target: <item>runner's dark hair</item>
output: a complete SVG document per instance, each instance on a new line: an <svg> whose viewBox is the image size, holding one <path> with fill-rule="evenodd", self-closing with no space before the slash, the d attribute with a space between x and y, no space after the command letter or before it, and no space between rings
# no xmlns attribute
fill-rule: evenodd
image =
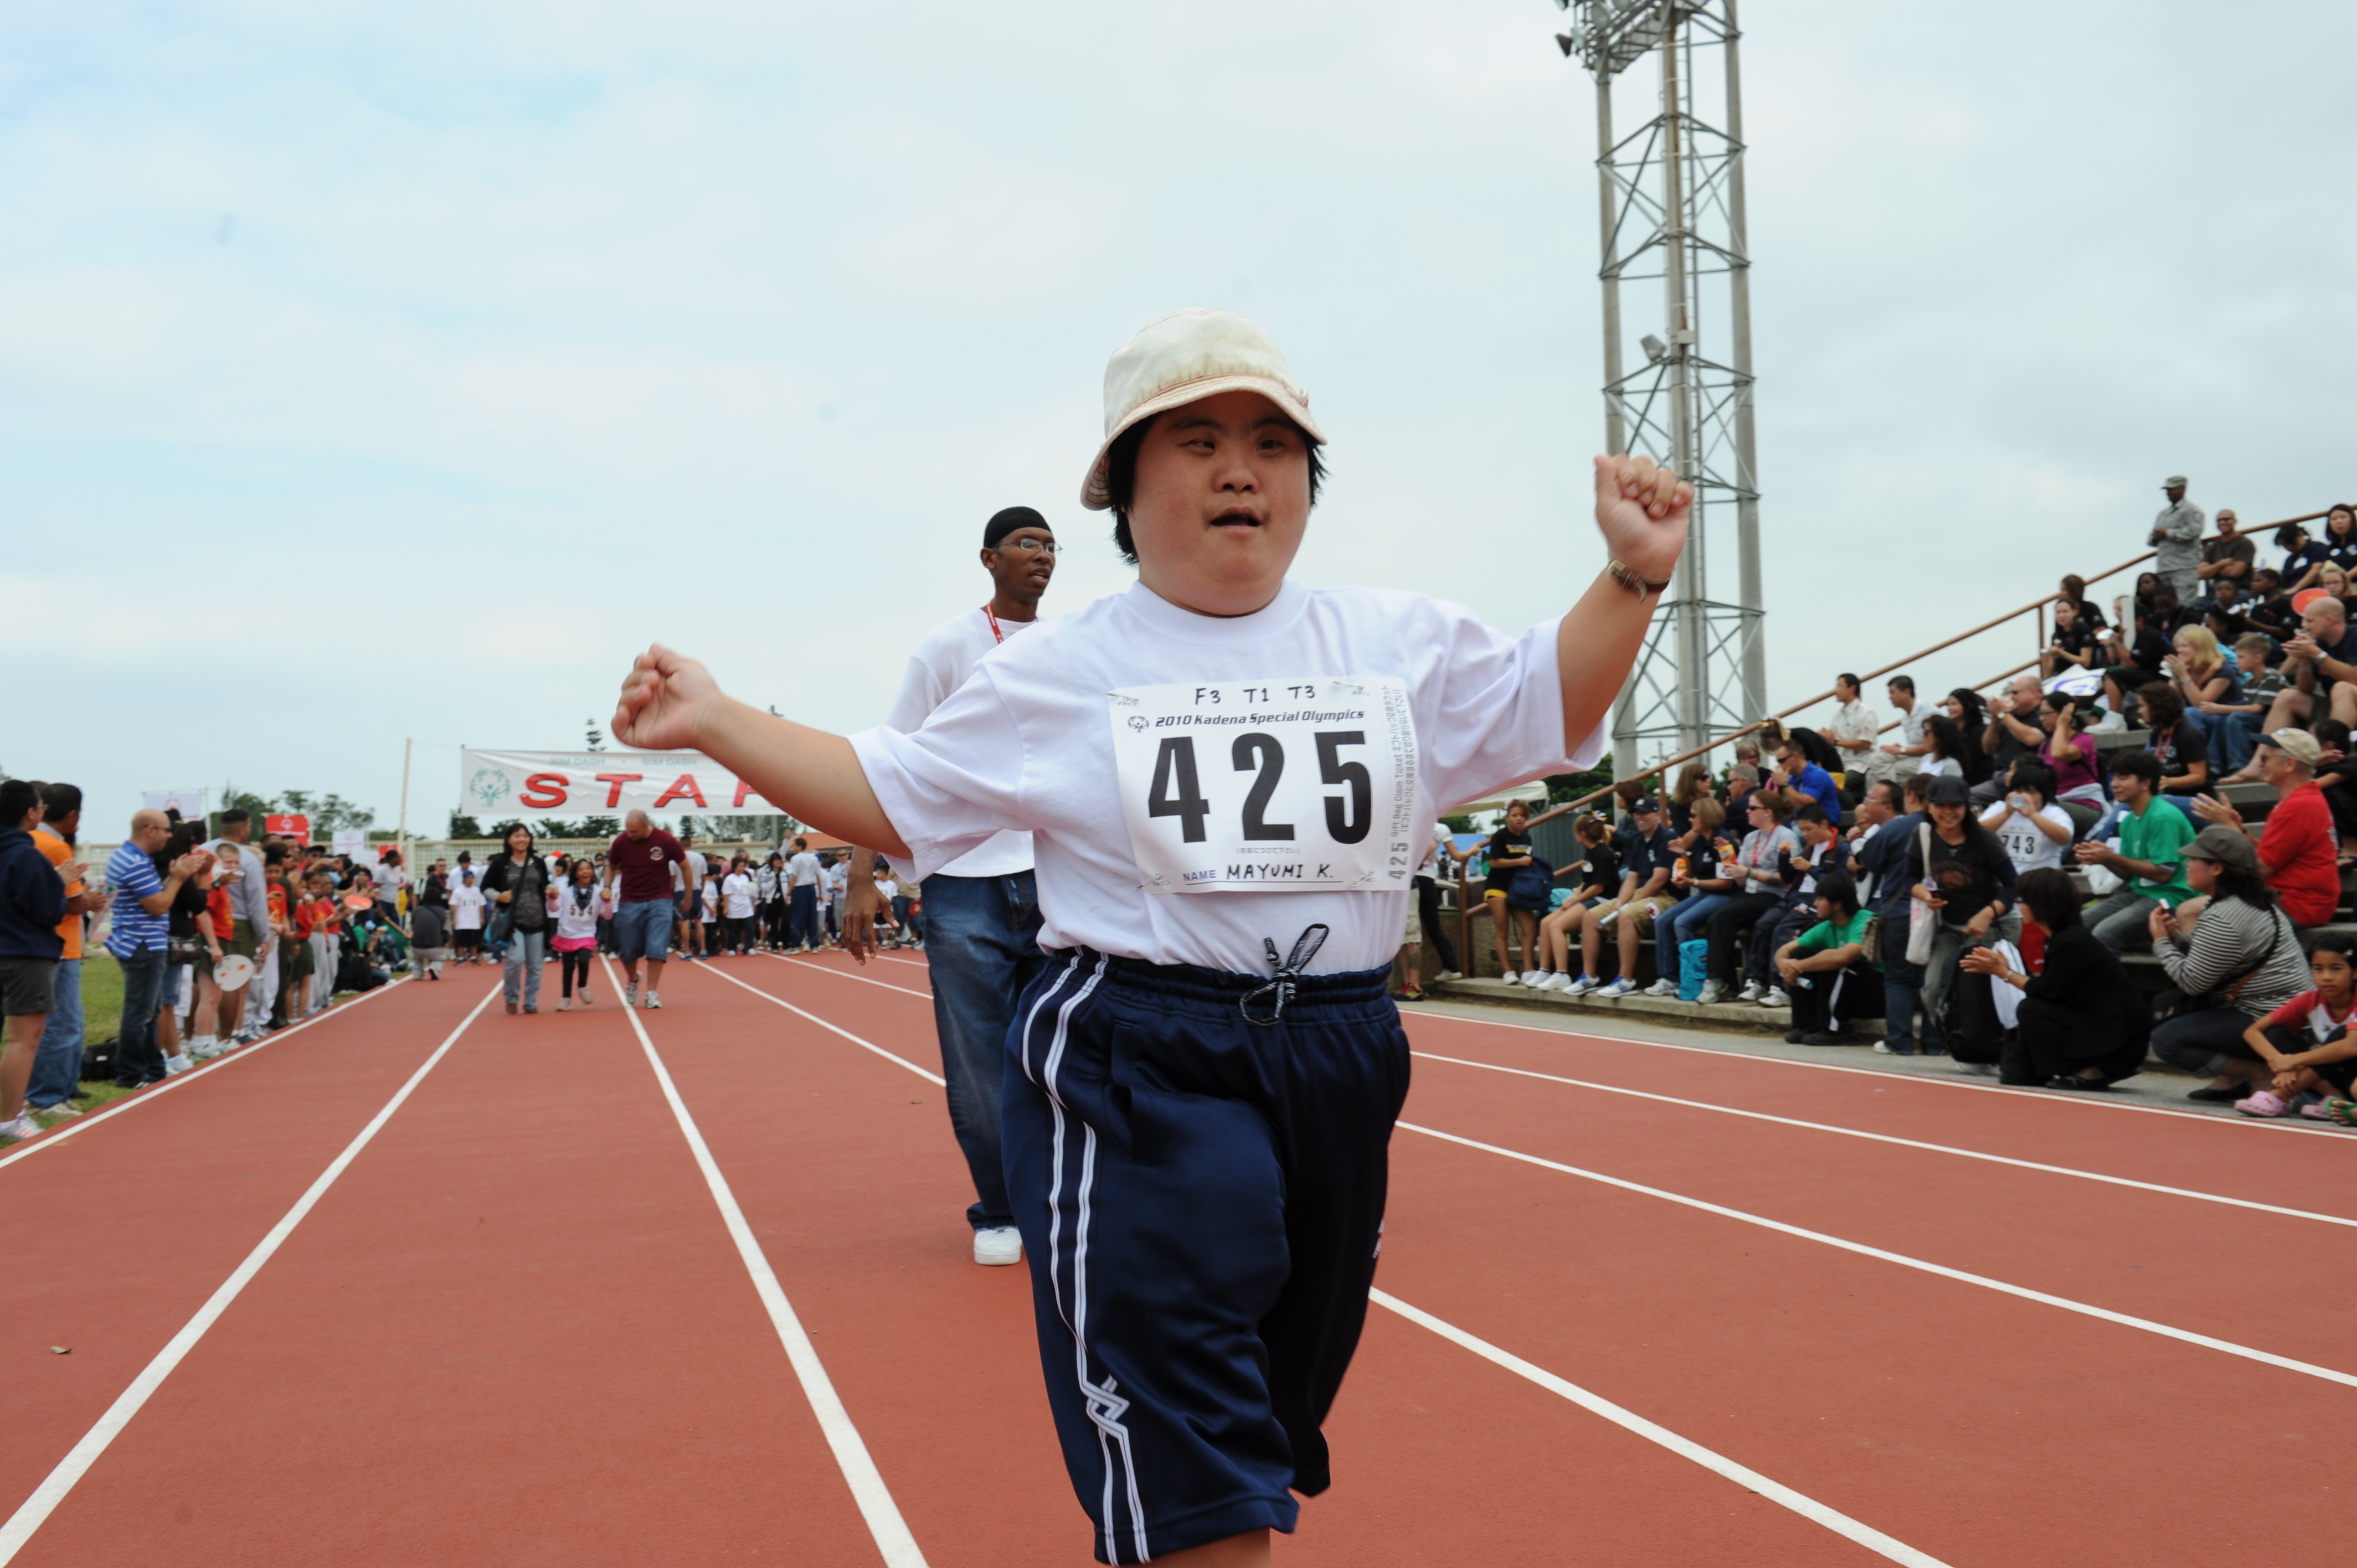
<svg viewBox="0 0 2357 1568"><path fill-rule="evenodd" d="M2068 874L2055 868L2046 867L2022 873L2017 883L2017 893L2023 907L2040 927L2053 934L2083 923L2079 896Z"/></svg>
<svg viewBox="0 0 2357 1568"><path fill-rule="evenodd" d="M1134 494L1137 456L1146 436L1161 416L1157 414L1125 430L1113 443L1107 453L1107 489L1114 517L1114 542L1125 563L1137 564L1128 514ZM1286 421L1301 438L1308 455L1309 502L1314 509L1326 471L1321 447L1293 422Z"/></svg>

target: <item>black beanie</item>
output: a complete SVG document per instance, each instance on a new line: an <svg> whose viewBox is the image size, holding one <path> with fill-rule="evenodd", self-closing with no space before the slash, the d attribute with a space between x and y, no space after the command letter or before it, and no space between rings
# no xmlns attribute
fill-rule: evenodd
<svg viewBox="0 0 2357 1568"><path fill-rule="evenodd" d="M1002 510L992 516L985 526L983 542L984 548L996 548L1007 534L1023 528L1036 528L1052 533L1052 530L1039 512L1030 507L1016 506Z"/></svg>

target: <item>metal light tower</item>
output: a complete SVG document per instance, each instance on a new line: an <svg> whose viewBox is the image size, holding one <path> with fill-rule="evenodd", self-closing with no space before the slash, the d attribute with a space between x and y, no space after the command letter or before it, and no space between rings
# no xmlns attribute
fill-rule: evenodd
<svg viewBox="0 0 2357 1568"><path fill-rule="evenodd" d="M1615 769L1625 778L1646 759L1690 749L1766 714L1743 161L1736 0L1556 0L1575 22L1556 41L1594 77L1598 121L1607 450L1645 453L1693 481L1696 495L1690 540L1652 632L1614 710ZM1624 133L1615 131L1612 80L1647 56L1658 61L1661 87L1653 113ZM1622 285L1657 280L1662 284L1662 326L1639 337L1633 357L1624 338ZM1713 597L1711 566L1719 553L1717 586L1724 594L1731 537L1736 599ZM1724 78L1714 89L1696 64L1717 49Z"/></svg>

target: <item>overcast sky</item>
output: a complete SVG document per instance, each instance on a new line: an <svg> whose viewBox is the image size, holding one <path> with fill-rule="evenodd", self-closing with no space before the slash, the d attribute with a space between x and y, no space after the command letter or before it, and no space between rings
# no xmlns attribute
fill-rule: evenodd
<svg viewBox="0 0 2357 1568"><path fill-rule="evenodd" d="M878 720L917 636L985 596L974 552L984 518L1015 501L1039 507L1071 548L1047 607L1067 612L1129 580L1075 492L1098 437L1104 357L1145 320L1181 305L1227 305L1267 325L1315 398L1333 467L1297 575L1443 591L1511 628L1555 614L1600 565L1585 462L1601 442L1593 99L1544 0L844 6L768 3L20 4L0 40L0 768L86 785L101 837L152 787L334 790L395 817L404 736L419 742L409 822L430 832L457 800L457 743L571 747L651 639L695 652L742 696L845 730ZM2139 550L2166 473L2256 522L2357 492L2354 9L2327 5L1751 3L1745 52L1770 697L1781 705ZM2028 653L2029 631L1923 665L1925 684L1979 680Z"/></svg>

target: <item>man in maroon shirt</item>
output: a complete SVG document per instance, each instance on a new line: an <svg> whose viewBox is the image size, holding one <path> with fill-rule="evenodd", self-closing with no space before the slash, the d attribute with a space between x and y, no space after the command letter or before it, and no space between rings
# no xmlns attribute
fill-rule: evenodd
<svg viewBox="0 0 2357 1568"><path fill-rule="evenodd" d="M2257 852L2263 873L2295 926L2312 927L2331 921L2341 896L2337 838L2330 808L2313 777L2322 751L2315 736L2305 730L2284 728L2274 731L2260 744L2253 763L2280 797L2266 819ZM2241 813L2219 798L2205 796L2195 802L2195 812L2207 822L2242 827Z"/></svg>
<svg viewBox="0 0 2357 1568"><path fill-rule="evenodd" d="M639 964L643 956L646 965L645 1007L651 1010L661 1006L657 992L666 959L673 914L672 865L685 863L685 851L675 837L653 826L644 811L630 811L623 832L614 840L608 853L605 893L611 897L618 875L622 888L615 917L616 938L628 979L625 993L625 1006L639 1004Z"/></svg>

